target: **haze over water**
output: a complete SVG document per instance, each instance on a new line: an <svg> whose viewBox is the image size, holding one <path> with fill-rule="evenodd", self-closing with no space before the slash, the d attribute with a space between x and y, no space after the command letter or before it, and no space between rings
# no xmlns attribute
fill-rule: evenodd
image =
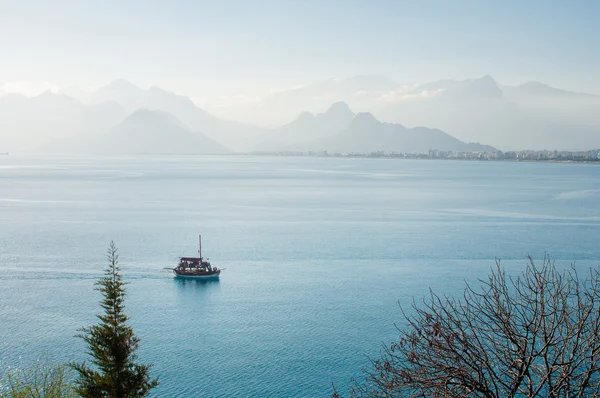
<svg viewBox="0 0 600 398"><path fill-rule="evenodd" d="M121 267L129 284L126 306L135 330L141 339L140 361L154 363L154 372L162 381L152 396L303 397L329 396L332 382L343 392L352 377L360 377L360 368L398 335L393 322L401 322L397 302L406 306L432 289L441 293L460 293L464 282L486 276L496 257L502 258L511 273L521 269L529 252L538 260L546 250L562 265L575 261L579 267L597 266L600 253L597 237L600 231L600 167L578 164L297 158L221 157L32 157L13 155L0 158L0 367L3 375L8 366L22 366L44 356L63 362L84 358L85 346L74 336L79 328L94 322L100 296L92 287L106 264L104 252L112 238L121 250ZM203 234L204 252L216 266L226 268L219 282L202 284L175 280L163 267L174 266L178 256L197 254L197 234Z"/></svg>

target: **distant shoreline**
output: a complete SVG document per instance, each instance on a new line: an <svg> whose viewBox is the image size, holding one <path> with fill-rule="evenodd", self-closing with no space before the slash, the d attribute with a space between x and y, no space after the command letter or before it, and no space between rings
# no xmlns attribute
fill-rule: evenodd
<svg viewBox="0 0 600 398"><path fill-rule="evenodd" d="M411 154L407 156L392 155L362 154L296 154L274 153L239 153L238 155L261 157L302 157L307 158L311 157L320 158L330 158L369 159L382 159L405 160L425 160L448 161L467 161L486 162L539 163L588 164L600 164L600 159L517 159L495 158L487 158L471 157L467 158L451 157L431 157L425 154L419 155L415 154Z"/></svg>
<svg viewBox="0 0 600 398"><path fill-rule="evenodd" d="M316 158L351 159L379 159L402 160L423 160L446 161L487 162L535 163L589 164L600 164L600 159L517 159L495 158L484 158L472 157L468 158L450 157L430 157L425 154L408 156L386 155L362 154L329 154L325 155L315 154L307 154L263 153L241 152L219 153L198 153L190 152L177 154L165 153L130 153L111 154L67 153L17 153L13 155L20 156L18 155L31 156L50 156L54 157L67 156L80 157L84 156L113 157L129 157L133 156L146 157L161 157L166 156L170 157L177 156L185 157L220 156L267 157L287 157ZM0 156L6 156L10 153L0 153Z"/></svg>

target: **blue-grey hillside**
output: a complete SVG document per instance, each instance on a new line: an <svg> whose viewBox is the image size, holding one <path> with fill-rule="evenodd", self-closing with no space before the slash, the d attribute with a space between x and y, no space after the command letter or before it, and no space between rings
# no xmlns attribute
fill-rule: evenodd
<svg viewBox="0 0 600 398"><path fill-rule="evenodd" d="M280 151L304 147L317 140L329 137L343 130L349 126L355 116L346 103L342 102L337 102L330 106L328 110L323 113L315 114L308 112L303 112L296 120L283 126L271 133L263 135L259 138L254 146L253 150L276 151Z"/></svg>
<svg viewBox="0 0 600 398"><path fill-rule="evenodd" d="M434 126L463 141L484 142L503 150L544 149L573 150L600 147L600 96L573 92L556 88L537 82L530 82L517 86L500 85L489 75L480 78L460 80L451 79L421 84L400 84L377 76L359 76L343 79L333 79L302 87L277 92L257 103L233 105L228 111L240 120L264 124L279 123L307 110L313 112L324 109L329 104L336 101L344 101L354 110L372 112L379 120L394 123L401 123L407 126Z"/></svg>
<svg viewBox="0 0 600 398"><path fill-rule="evenodd" d="M11 152L49 152L70 153L94 151L103 137L125 125L133 127L134 120L139 126L132 129L141 141L137 144L142 145L142 129L147 131L147 151L157 151L161 147L166 150L185 149L183 142L187 142L195 148L201 147L200 152L229 152L222 143L229 142L238 150L248 149L250 139L269 130L220 119L195 106L189 98L154 87L145 91L123 80L117 80L87 97L76 86L61 90L59 94L50 91L30 98L15 94L0 95L0 150ZM140 115L135 113L141 109L163 112L177 118L177 123L167 122L165 117L157 121L155 126L142 122ZM138 150L126 142L122 150ZM183 134L187 131L200 133ZM165 139L164 143L159 143L159 139ZM179 137L176 142L171 137ZM135 134L129 131L126 136ZM79 98L71 97L68 93Z"/></svg>
<svg viewBox="0 0 600 398"><path fill-rule="evenodd" d="M241 120L251 123L265 125L280 125L287 122L305 110L314 113L321 111L333 103L343 101L356 110L371 110L378 99L392 91L400 89L401 85L381 76L362 75L345 78L333 78L299 87L277 92L265 98L258 103L242 104L227 110L237 120Z"/></svg>
<svg viewBox="0 0 600 398"><path fill-rule="evenodd" d="M2 151L20 152L44 151L51 149L55 151L69 151L76 141L82 141L93 136L104 132L111 127L122 121L127 114L120 105L112 101L102 102L92 105L86 105L75 99L63 94L56 94L49 91L30 98L17 94L8 94L0 97L0 147Z"/></svg>
<svg viewBox="0 0 600 398"><path fill-rule="evenodd" d="M597 99L597 96L585 93L581 93L555 88L540 82L532 81L516 86L503 86L502 90L507 98L518 100L522 100L527 98L560 99L571 99L575 98L580 99Z"/></svg>
<svg viewBox="0 0 600 398"><path fill-rule="evenodd" d="M501 100L505 97L503 92L496 82L489 74L483 77L476 79L468 79L463 81L449 80L443 80L418 86L419 91L438 93L436 99L449 102L479 100Z"/></svg>
<svg viewBox="0 0 600 398"><path fill-rule="evenodd" d="M310 151L353 152L366 153L381 150L399 152L426 152L430 150L459 151L496 151L490 146L463 142L439 130L423 127L407 128L399 124L381 123L370 113L363 113L355 114L345 102L336 102L327 111L316 115L305 111L294 121L261 138L253 148L258 151Z"/></svg>
<svg viewBox="0 0 600 398"><path fill-rule="evenodd" d="M159 110L174 115L191 131L197 131L235 151L264 150L316 150L313 144L338 133L347 127L354 116L351 109L371 112L378 120L408 126L426 126L435 127L463 142L483 142L503 150L543 149L574 150L600 147L600 96L560 90L538 82L531 82L516 86L501 86L490 75L478 79L446 80L418 85L400 85L387 79L370 76L359 76L346 79L333 79L313 85L279 92L247 109L250 115L259 118L270 115L279 120L290 114L297 115L308 109L296 120L277 129L265 129L218 118L195 105L189 98L157 88L141 89L124 80L117 80L93 93L87 93L75 87L68 87L57 93L48 92L30 98L14 94L0 94L0 152L28 152L39 151L72 152L119 124L130 114L140 109Z"/></svg>
<svg viewBox="0 0 600 398"><path fill-rule="evenodd" d="M141 109L131 114L119 124L106 133L99 136L86 148L86 152L110 154L219 154L231 152L230 150L201 133L193 131L173 115L162 111Z"/></svg>
<svg viewBox="0 0 600 398"><path fill-rule="evenodd" d="M355 117L349 127L333 136L311 144L312 150L326 150L330 152L353 153L366 153L378 151L395 152L407 152L411 153L426 152L430 150L451 151L496 151L493 147L476 143L466 143L451 136L440 130L423 127L407 128L400 124L384 123L380 122L370 113L359 113Z"/></svg>
<svg viewBox="0 0 600 398"><path fill-rule="evenodd" d="M568 150L600 147L600 97L588 94L576 93L558 89L536 82L530 82L516 87L500 86L490 75L478 79L456 80L446 80L415 87L412 91L413 97L392 102L377 110L376 114L384 120L399 121L412 125L434 125L461 139L483 141L504 150L535 149L549 149Z"/></svg>
<svg viewBox="0 0 600 398"><path fill-rule="evenodd" d="M123 79L118 79L94 92L92 99L92 103L111 101L117 102L129 112L133 112L139 109L160 110L174 115L193 131L201 131L209 137L235 150L248 150L248 142L252 139L267 132L267 129L218 118L195 105L188 97L169 92L157 87L152 87L146 90L142 89Z"/></svg>

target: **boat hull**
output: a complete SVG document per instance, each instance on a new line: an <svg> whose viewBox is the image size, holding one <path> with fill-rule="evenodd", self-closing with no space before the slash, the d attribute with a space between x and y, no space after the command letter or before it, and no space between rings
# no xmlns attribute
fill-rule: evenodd
<svg viewBox="0 0 600 398"><path fill-rule="evenodd" d="M178 273L174 270L174 274L177 278L194 279L200 279L205 280L214 279L218 279L220 274L220 271L219 271L215 273L202 275L203 274L184 274Z"/></svg>

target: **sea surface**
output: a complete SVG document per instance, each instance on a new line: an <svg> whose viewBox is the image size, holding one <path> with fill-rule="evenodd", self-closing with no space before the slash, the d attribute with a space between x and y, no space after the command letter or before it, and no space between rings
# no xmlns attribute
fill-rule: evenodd
<svg viewBox="0 0 600 398"><path fill-rule="evenodd" d="M547 251L560 266L575 262L577 267L600 266L600 166L577 164L275 157L48 157L13 155L0 157L0 376L9 368L27 366L41 358L62 362L85 359L85 345L75 335L78 329L96 322L100 296L93 286L107 264L104 255L111 239L120 247L122 273L129 283L126 307L135 331L141 339L138 361L154 363L153 372L162 382L154 397L329 397L332 383L343 393L380 349L395 339L403 323L399 307L410 308L431 290L443 294L461 294L465 282L478 283L500 258L510 274L523 269L528 253L539 261ZM178 257L197 255L198 234L203 234L203 252L216 265L225 269L219 282L207 283L174 279L164 268L175 266Z"/></svg>

